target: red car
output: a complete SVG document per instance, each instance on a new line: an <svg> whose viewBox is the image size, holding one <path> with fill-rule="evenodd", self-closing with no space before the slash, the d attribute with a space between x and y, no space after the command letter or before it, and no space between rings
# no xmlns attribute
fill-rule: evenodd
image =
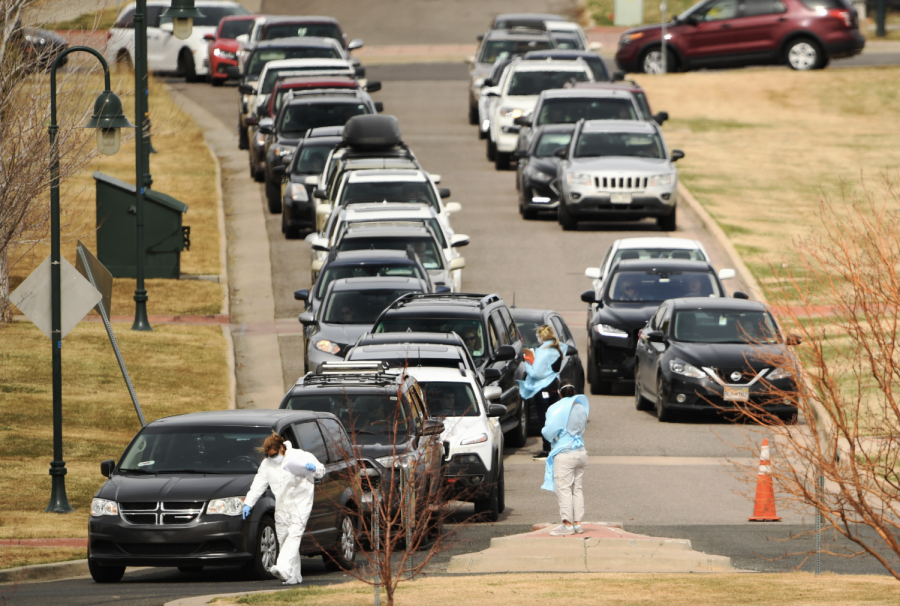
<svg viewBox="0 0 900 606"><path fill-rule="evenodd" d="M822 69L833 58L852 56L861 53L866 41L859 30L856 10L845 0L705 0L676 17L667 27L666 71L685 71L702 68L736 67L752 65L785 64L796 70ZM627 72L659 73L662 68L661 25L653 25L628 30L623 33L615 59L620 69Z"/></svg>
<svg viewBox="0 0 900 606"><path fill-rule="evenodd" d="M238 46L237 37L248 33L249 29L257 15L237 15L223 18L220 23L216 34L209 34L204 38L209 41L208 48L209 73L210 81L213 86L221 86L228 78L239 79L237 55Z"/></svg>
<svg viewBox="0 0 900 606"><path fill-rule="evenodd" d="M266 110L266 117L276 117L284 96L288 91L295 90L328 89L356 89L360 88L359 82L353 78L336 76L320 77L292 77L283 79L277 84L269 98Z"/></svg>

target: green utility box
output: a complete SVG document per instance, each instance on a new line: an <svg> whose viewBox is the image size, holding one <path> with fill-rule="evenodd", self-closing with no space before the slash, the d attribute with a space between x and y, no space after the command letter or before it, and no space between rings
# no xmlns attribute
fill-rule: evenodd
<svg viewBox="0 0 900 606"><path fill-rule="evenodd" d="M114 277L125 278L136 278L136 213L135 186L99 172L95 172L96 192L97 255L101 263L107 267ZM182 225L182 215L187 212L188 206L172 197L160 192L148 189L144 193L144 241L145 247L144 278L180 279L180 252L190 248L190 227Z"/></svg>

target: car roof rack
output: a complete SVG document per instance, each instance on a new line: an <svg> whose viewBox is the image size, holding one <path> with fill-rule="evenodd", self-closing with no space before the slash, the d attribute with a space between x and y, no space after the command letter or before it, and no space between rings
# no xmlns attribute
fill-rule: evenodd
<svg viewBox="0 0 900 606"><path fill-rule="evenodd" d="M473 293L458 293L408 293L395 300L388 308L389 309L396 305L419 299L448 299L453 300L466 299L478 302L480 310L488 306L501 300L498 294L490 294L486 295Z"/></svg>

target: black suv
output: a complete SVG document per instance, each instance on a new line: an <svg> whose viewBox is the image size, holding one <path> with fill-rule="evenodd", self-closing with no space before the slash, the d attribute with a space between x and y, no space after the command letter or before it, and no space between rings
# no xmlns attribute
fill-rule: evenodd
<svg viewBox="0 0 900 606"><path fill-rule="evenodd" d="M582 301L592 304L592 314L587 325L589 346L588 355L588 380L593 394L610 394L613 381L630 381L634 379L635 350L639 332L664 300L683 297L726 297L725 291L714 269L708 262L671 259L647 259L643 260L624 260L617 263L604 281L598 298L592 289L581 294ZM734 293L739 297L747 298L743 293Z"/></svg>
<svg viewBox="0 0 900 606"><path fill-rule="evenodd" d="M291 158L288 166L273 163L271 169L274 180L283 182L282 193L282 231L288 239L298 238L300 230L314 230L316 226L315 207L312 195L328 156L335 147L341 143L343 126L311 129L300 141Z"/></svg>
<svg viewBox="0 0 900 606"><path fill-rule="evenodd" d="M239 410L195 413L159 419L146 425L129 444L117 465L113 459L101 462L101 473L108 478L93 498L89 522L88 567L96 582L118 582L128 566L176 566L187 573L208 566L242 565L245 573L260 579L272 578L266 568L276 562L278 550L274 522L275 498L268 489L245 521L242 516L242 505L263 456L257 449L273 430L296 446L312 453L326 468L326 475L317 483L312 511L300 548L303 555L321 554L328 568L352 568L356 550L353 520L346 524L344 511L357 508L349 482L357 476L355 461L345 456L351 451L349 439L337 418L328 413L261 410Z"/></svg>
<svg viewBox="0 0 900 606"><path fill-rule="evenodd" d="M450 293L444 294L408 295L400 298L385 310L374 324L372 333L413 332L457 333L462 337L486 385L496 384L504 391L497 401L507 407L507 413L501 416L500 422L509 444L514 447L524 447L528 434L528 410L520 395L517 379L524 379L523 356L523 340L507 305L497 294L484 295L478 294Z"/></svg>
<svg viewBox="0 0 900 606"><path fill-rule="evenodd" d="M384 482L400 482L399 474L392 471L407 462L416 471L416 495L437 495L442 487L441 471L443 447L439 438L445 427L441 420L428 417L422 393L416 379L399 369L390 370L381 362L335 362L320 365L319 374L307 373L288 391L280 405L280 409L312 411L336 416L350 435L357 454L367 460L367 468L376 472L380 479L371 483L373 488ZM361 511L366 514L371 500L361 504Z"/></svg>

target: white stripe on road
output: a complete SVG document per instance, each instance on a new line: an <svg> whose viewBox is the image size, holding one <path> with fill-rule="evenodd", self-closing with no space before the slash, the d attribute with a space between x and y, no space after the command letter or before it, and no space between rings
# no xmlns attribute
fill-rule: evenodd
<svg viewBox="0 0 900 606"><path fill-rule="evenodd" d="M677 457L655 456L592 456L588 455L588 463L598 465L626 465L649 466L719 466L735 464L740 465L752 465L756 463L755 459L735 458L731 459L712 457ZM531 455L509 455L504 457L505 465L523 465L527 464L538 465L544 465L546 460L534 460Z"/></svg>

